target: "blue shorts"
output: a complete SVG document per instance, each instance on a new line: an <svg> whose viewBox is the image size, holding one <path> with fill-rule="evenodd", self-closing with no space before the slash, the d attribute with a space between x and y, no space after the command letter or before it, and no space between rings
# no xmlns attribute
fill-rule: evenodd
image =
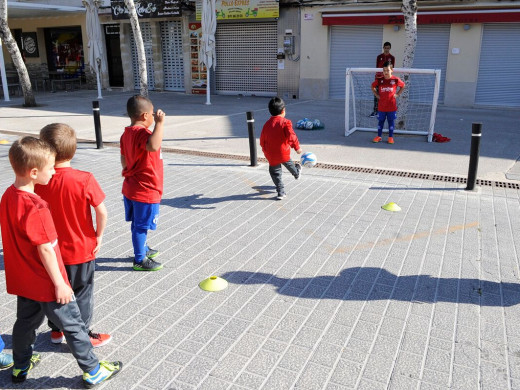
<svg viewBox="0 0 520 390"><path fill-rule="evenodd" d="M129 199L124 196L125 218L126 221L131 221L136 229L137 228L149 230L156 230L159 213L159 203L152 204L135 201Z"/></svg>
<svg viewBox="0 0 520 390"><path fill-rule="evenodd" d="M384 121L388 118L389 121L395 121L397 117L397 112L395 111L389 112L385 112L379 111L378 114L378 120L380 121Z"/></svg>

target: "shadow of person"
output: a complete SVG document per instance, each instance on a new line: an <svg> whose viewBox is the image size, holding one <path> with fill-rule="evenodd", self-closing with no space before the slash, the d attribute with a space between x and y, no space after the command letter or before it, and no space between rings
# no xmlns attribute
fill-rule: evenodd
<svg viewBox="0 0 520 390"><path fill-rule="evenodd" d="M482 306L501 306L506 307L515 305L520 302L520 284L516 283L484 281L479 279L455 278L440 278L427 275L394 275L383 268L367 267L354 267L342 270L338 276L321 276L301 278L281 278L272 274L243 271L227 272L220 276L232 284L270 284L276 287L276 291L280 294L302 298L311 299L373 300L392 300L429 303L440 302L467 303Z"/></svg>
<svg viewBox="0 0 520 390"><path fill-rule="evenodd" d="M274 187L260 186L251 187L255 192L251 193L231 195L219 197L206 197L202 194L195 194L173 198L165 199L161 199L161 205L177 208L196 209L215 209L215 206L208 206L211 205L225 202L269 199L270 194L275 194ZM271 191L267 191L268 187Z"/></svg>

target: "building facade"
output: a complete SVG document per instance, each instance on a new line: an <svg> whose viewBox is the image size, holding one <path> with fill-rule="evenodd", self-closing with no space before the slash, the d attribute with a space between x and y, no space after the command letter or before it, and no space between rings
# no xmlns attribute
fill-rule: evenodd
<svg viewBox="0 0 520 390"><path fill-rule="evenodd" d="M400 1L375 1L371 2L306 0L295 2L291 0L216 0L217 21L216 42L216 67L211 70L211 92L218 94L269 96L278 95L288 99L344 99L346 67L373 67L384 42L390 41L397 68L402 65L405 41L405 31ZM513 76L520 59L520 1L476 0L442 1L418 1L418 30L413 68L441 69L440 102L448 106L474 107L479 106L520 107L520 78ZM171 0L148 0L148 9L140 8L140 21L147 61L149 89L193 93L206 93L206 71L198 56L201 36L200 3ZM21 37L34 36L38 55L26 56L27 67L51 70L80 68L88 76L87 36L84 11L80 1L40 1L41 10L32 13L15 11L14 3L9 2L9 26ZM103 86L131 90L139 88L137 55L130 23L121 13L121 0L103 0L101 4L99 17L102 24L109 67L103 78ZM42 10L49 4L60 4L61 8L50 15ZM9 55L4 51L4 57L9 63Z"/></svg>

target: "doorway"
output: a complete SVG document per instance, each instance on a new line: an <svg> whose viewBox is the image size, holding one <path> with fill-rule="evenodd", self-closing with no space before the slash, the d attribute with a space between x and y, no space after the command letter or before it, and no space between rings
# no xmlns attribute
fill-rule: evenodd
<svg viewBox="0 0 520 390"><path fill-rule="evenodd" d="M120 40L120 28L119 24L104 24L108 69L110 87L124 87L124 77L121 57Z"/></svg>

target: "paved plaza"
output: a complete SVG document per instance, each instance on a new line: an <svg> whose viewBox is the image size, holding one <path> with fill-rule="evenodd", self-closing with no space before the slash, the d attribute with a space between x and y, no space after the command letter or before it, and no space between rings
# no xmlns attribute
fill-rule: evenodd
<svg viewBox="0 0 520 390"><path fill-rule="evenodd" d="M147 273L132 271L132 248L129 223L125 223L121 191L122 179L117 145L97 150L92 142L81 142L72 166L93 172L106 194L109 217L102 248L96 263L96 282L93 330L112 334L112 343L95 350L99 358L123 361L123 371L101 389L205 389L209 390L268 389L344 390L349 389L439 389L520 389L520 268L520 195L519 182L506 178L520 152L516 139L502 149L502 144L482 145L488 177L511 186L483 185L468 193L462 183L425 179L420 175L403 175L339 169L304 169L300 181L283 172L288 198L278 202L265 162L250 168L247 161L184 153L163 153L165 185L157 231L149 233L149 244L161 250L162 271ZM334 147L330 131L321 144L318 133L297 133L304 146L322 144L319 161L373 168L376 152L386 168L449 175L443 169L451 164L457 171L467 170L455 148L470 148L455 131L438 131L453 138L453 144L420 144L417 137L396 138L396 147L411 158L419 156L431 145L449 161L415 170L420 162L400 160L397 168L391 165L396 152L386 144L370 144L371 133L355 133L350 144ZM0 389L82 389L80 370L65 344L51 345L49 327L41 325L34 350L42 353L42 361L24 385L12 385L9 370L0 372ZM6 153L18 130L33 133L51 121L49 104L26 118L26 129L18 121L24 110L14 104L0 103L0 138L10 142L0 146L0 192L14 182ZM247 155L247 135L233 136L221 129L215 129L218 139L204 138L211 129L201 126L198 150ZM3 261L0 255L0 329L10 353L12 328L16 312L16 297L6 294ZM174 137L189 150L198 146L190 123L201 124L174 111L167 118L174 126L164 145L176 149ZM218 117L236 131L233 114L226 97L198 110L213 110L209 122ZM217 292L202 291L197 284L214 274L229 281L228 289ZM72 119L82 139L92 121L86 111L82 116L58 117L63 122ZM109 142L117 140L123 126L116 117L102 123ZM258 122L262 122L267 98L250 99ZM391 201L397 203L402 211L392 212L380 208ZM127 96L119 98L121 120ZM348 153L358 150L355 162ZM179 122L183 122L189 135L184 134ZM114 94L108 101L116 107ZM257 122L257 138L262 125ZM453 153L441 150L446 145Z"/></svg>

